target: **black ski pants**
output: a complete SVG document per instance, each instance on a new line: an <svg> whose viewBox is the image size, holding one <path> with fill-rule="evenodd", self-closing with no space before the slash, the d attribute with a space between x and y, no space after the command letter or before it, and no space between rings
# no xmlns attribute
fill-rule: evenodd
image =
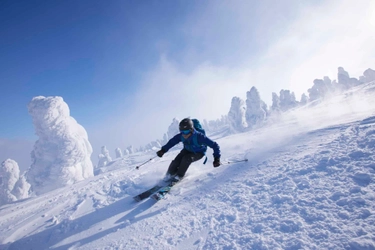
<svg viewBox="0 0 375 250"><path fill-rule="evenodd" d="M176 175L176 173L179 177L183 177L188 169L191 163L200 160L205 155L202 153L194 153L189 151L185 149L184 149L180 151L180 152L171 163L168 169L167 173L171 175Z"/></svg>

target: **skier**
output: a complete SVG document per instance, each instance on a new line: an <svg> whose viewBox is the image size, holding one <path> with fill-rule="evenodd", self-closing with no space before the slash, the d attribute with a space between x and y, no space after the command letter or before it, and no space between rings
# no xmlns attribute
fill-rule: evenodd
<svg viewBox="0 0 375 250"><path fill-rule="evenodd" d="M176 145L180 142L183 142L184 147L171 163L168 169L165 179L171 179L175 182L179 181L183 178L191 163L200 160L204 156L208 146L212 148L214 152L213 154L214 158L213 165L214 167L218 167L221 165L220 160L220 149L218 144L207 137L202 133L196 130L194 126L193 120L189 118L185 118L179 123L179 127L180 133L176 135L172 138L157 152L157 156L161 157L171 148Z"/></svg>

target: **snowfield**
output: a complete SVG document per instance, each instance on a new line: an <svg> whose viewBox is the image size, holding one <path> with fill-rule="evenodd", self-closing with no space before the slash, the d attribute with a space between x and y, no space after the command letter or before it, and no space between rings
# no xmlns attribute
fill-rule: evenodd
<svg viewBox="0 0 375 250"><path fill-rule="evenodd" d="M212 168L212 149L208 150L209 161L204 166L202 160L191 165L186 177L172 189L166 199L156 202L150 199L137 203L131 197L156 184L163 176L178 150L171 151L136 170L136 166L155 156L155 154L126 156L115 161L100 174L65 188L58 189L39 196L0 207L0 249L88 249L278 249L375 249L375 106L373 102L375 95L375 82L361 85L329 100L285 113L279 122L248 132L225 137L215 136L221 148L223 163L244 159L249 161L223 165L218 168Z"/></svg>

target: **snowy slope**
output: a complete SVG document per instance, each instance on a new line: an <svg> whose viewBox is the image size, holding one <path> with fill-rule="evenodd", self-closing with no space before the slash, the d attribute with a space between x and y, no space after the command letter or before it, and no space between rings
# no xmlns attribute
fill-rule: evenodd
<svg viewBox="0 0 375 250"><path fill-rule="evenodd" d="M351 90L326 102L288 112L279 123L246 133L229 136L218 139L223 155L223 162L248 158L248 162L221 166L215 169L211 165L213 152L209 150L209 163L203 166L202 161L193 164L184 180L174 187L167 199L156 202L149 200L139 203L133 201L131 197L155 184L164 174L170 162L178 151L170 151L161 159L156 159L136 170L135 166L155 156L149 155L117 160L106 172L66 188L59 189L37 197L0 207L0 249L207 249L375 249L375 108L372 102L375 96L375 83L370 83Z"/></svg>

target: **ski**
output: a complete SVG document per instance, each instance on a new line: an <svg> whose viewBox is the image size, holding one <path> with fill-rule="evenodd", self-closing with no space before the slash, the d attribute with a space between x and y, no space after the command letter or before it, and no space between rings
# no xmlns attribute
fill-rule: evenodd
<svg viewBox="0 0 375 250"><path fill-rule="evenodd" d="M138 202L143 200L149 197L157 191L162 188L163 188L163 185L159 184L158 184L153 187L147 190L142 193L135 196L132 198Z"/></svg>
<svg viewBox="0 0 375 250"><path fill-rule="evenodd" d="M158 194L162 197L159 200L164 197L165 194L168 193L172 186L173 186L179 181L177 181L173 178L170 179L166 181L162 181L162 183L160 183L138 195L137 195L132 198L138 202L150 197L154 194Z"/></svg>
<svg viewBox="0 0 375 250"><path fill-rule="evenodd" d="M161 200L162 199L166 196L174 185L178 183L180 181L170 181L167 185L161 188L149 197L157 201Z"/></svg>

